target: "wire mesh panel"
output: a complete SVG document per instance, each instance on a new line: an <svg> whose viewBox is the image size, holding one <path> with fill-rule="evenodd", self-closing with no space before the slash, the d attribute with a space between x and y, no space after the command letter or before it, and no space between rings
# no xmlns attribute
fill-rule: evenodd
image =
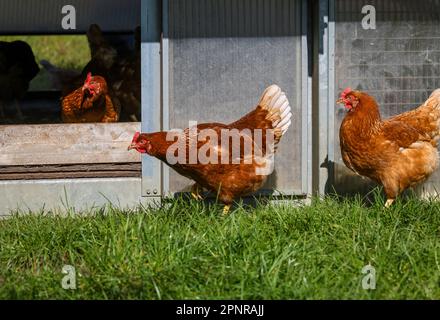
<svg viewBox="0 0 440 320"><path fill-rule="evenodd" d="M282 140L276 159L276 167L265 188L292 193L301 193L303 189L301 177L302 133L302 114L301 77L302 73L301 52L301 0L188 0L184 1L170 0L168 4L168 23L169 51L168 68L169 86L166 90L169 103L169 128L187 128L190 121L230 123L237 120L255 107L264 89L271 84L278 84L286 93L292 106L293 122L287 134ZM191 182L171 171L170 174L169 191L174 192L185 190Z"/></svg>
<svg viewBox="0 0 440 320"><path fill-rule="evenodd" d="M407 111L421 105L429 96L433 90L440 87L440 1L436 0L413 1L407 0L375 1L351 0L335 0L335 75L336 79L335 90L335 100L339 97L340 92L349 87L367 92L376 98L383 118ZM344 165L341 158L338 133L341 122L345 115L344 107L336 108L335 186L338 191L361 191L369 187L370 182L354 176ZM365 15L361 13L364 5L371 5L375 7L377 20L376 29L363 29L361 22ZM440 185L440 174L436 172L425 185L430 190Z"/></svg>

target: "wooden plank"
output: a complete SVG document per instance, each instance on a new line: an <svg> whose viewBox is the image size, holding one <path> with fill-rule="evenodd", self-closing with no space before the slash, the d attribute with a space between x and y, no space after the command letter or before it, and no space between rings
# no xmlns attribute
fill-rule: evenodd
<svg viewBox="0 0 440 320"><path fill-rule="evenodd" d="M0 126L0 166L70 164L105 163L132 163L141 161L141 155L134 151L128 152L127 148L130 143L135 132L140 130L140 123L128 123L94 124L63 124L41 125L10 125Z"/></svg>
<svg viewBox="0 0 440 320"><path fill-rule="evenodd" d="M0 166L0 174L15 173L27 173L50 172L72 172L101 171L117 171L115 170L124 171L141 171L141 163L121 163L99 164L84 164L62 165L46 165L24 166Z"/></svg>
<svg viewBox="0 0 440 320"><path fill-rule="evenodd" d="M0 180L21 180L44 179L58 179L81 178L94 178L129 177L141 177L141 163L124 163L122 164L92 164L70 165L61 165L27 166L4 166L0 167Z"/></svg>
<svg viewBox="0 0 440 320"><path fill-rule="evenodd" d="M0 177L0 181L5 180L29 180L52 179L69 179L92 178L111 178L140 177L142 173L138 172L118 171L114 171L110 172L106 171L107 172L63 172L41 173L29 173L25 174L21 173L1 174Z"/></svg>

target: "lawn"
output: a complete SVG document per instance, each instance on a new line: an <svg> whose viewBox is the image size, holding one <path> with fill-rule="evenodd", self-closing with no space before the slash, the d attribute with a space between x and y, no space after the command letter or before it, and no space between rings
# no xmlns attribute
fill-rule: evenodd
<svg viewBox="0 0 440 320"><path fill-rule="evenodd" d="M0 36L0 41L13 42L11 41L19 40L24 41L30 45L35 56L35 59L38 64L42 60L46 60L58 67L66 69L71 69L81 71L90 60L90 50L88 44L87 37L84 35L48 35L46 36L39 35L35 36ZM49 76L40 64L41 72L32 80L30 87L31 91L47 90L50 89L51 83Z"/></svg>
<svg viewBox="0 0 440 320"><path fill-rule="evenodd" d="M0 221L0 298L41 299L297 299L440 299L440 203L410 199L399 202L390 209L383 209L383 201L379 196L372 205L367 205L360 199L342 200L329 197L322 200L314 200L310 206L288 203L259 206L254 209L239 207L228 216L221 216L221 207L174 199L161 207L141 208L131 211L121 211L110 206L104 209L82 214L70 212L62 216L49 213L17 214ZM65 290L61 288L62 268L65 264L75 266L77 274L77 290ZM368 263L376 268L376 290L363 290L361 269Z"/></svg>

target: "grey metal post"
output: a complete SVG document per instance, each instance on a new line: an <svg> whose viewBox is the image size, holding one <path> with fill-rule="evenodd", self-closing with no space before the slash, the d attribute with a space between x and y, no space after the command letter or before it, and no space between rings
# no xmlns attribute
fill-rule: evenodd
<svg viewBox="0 0 440 320"><path fill-rule="evenodd" d="M310 72L310 66L312 59L309 48L313 44L310 38L312 34L309 29L309 20L312 18L309 14L309 7L311 4L307 0L303 0L301 5L302 9L301 21L302 25L301 45L302 63L302 105L304 106L302 112L302 152L303 152L301 160L302 171L302 193L309 196L312 192L312 75Z"/></svg>
<svg viewBox="0 0 440 320"><path fill-rule="evenodd" d="M142 12L142 46L141 44L142 59L142 132L149 132L160 131L161 129L161 31L162 27L161 22L162 13L160 0L144 0L141 8ZM147 197L160 197L162 193L161 177L162 165L160 161L151 157L145 155L142 159L142 196Z"/></svg>
<svg viewBox="0 0 440 320"><path fill-rule="evenodd" d="M163 0L162 3L162 47L161 51L162 53L161 62L162 64L161 69L162 79L161 83L162 87L162 130L170 130L169 99L169 58L169 12L169 0ZM162 165L162 195L165 196L170 195L170 168L166 165Z"/></svg>
<svg viewBox="0 0 440 320"><path fill-rule="evenodd" d="M318 7L315 13L319 18L314 32L315 42L315 56L314 85L315 91L313 107L313 143L314 147L313 170L313 190L315 194L323 195L331 190L333 182L334 152L334 134L335 134L334 121L334 47L335 25L333 12L334 10L334 0L319 0Z"/></svg>

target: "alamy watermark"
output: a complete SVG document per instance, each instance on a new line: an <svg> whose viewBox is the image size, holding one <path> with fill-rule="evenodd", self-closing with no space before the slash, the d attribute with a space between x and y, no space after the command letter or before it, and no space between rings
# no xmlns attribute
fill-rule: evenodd
<svg viewBox="0 0 440 320"><path fill-rule="evenodd" d="M61 283L62 288L66 290L74 290L77 288L76 285L76 271L74 266L70 265L64 265L62 269L62 273L67 275L62 278Z"/></svg>
<svg viewBox="0 0 440 320"><path fill-rule="evenodd" d="M219 136L218 131L211 129L198 129L196 121L190 121L188 129L184 131L178 129L172 130L167 132L166 140L173 143L168 148L166 154L166 160L170 165L181 164L256 164L256 175L270 175L274 169L275 137L275 131L272 129L221 129ZM202 143L201 147L198 143Z"/></svg>
<svg viewBox="0 0 440 320"><path fill-rule="evenodd" d="M376 9L374 6L370 5L364 5L361 12L365 15L362 20L361 23L363 29L366 30L372 29L375 30L376 28Z"/></svg>
<svg viewBox="0 0 440 320"><path fill-rule="evenodd" d="M62 7L61 13L65 15L62 19L61 22L62 29L67 30L76 30L76 8L72 5L66 5Z"/></svg>
<svg viewBox="0 0 440 320"><path fill-rule="evenodd" d="M369 264L362 268L362 274L366 274L365 275L362 280L362 288L365 290L375 290L376 288L376 269L372 266Z"/></svg>

